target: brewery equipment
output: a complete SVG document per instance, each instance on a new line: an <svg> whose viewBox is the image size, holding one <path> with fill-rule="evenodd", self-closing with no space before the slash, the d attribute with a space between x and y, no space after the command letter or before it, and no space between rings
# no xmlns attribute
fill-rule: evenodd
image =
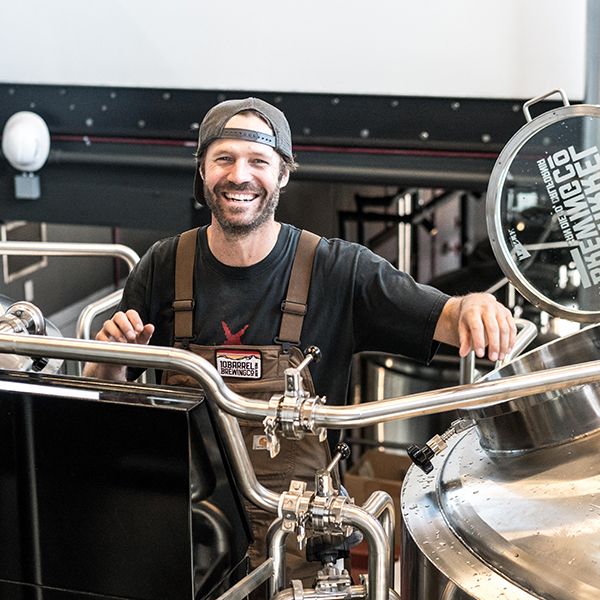
<svg viewBox="0 0 600 600"><path fill-rule="evenodd" d="M580 600L600 597L599 535L600 531L599 486L600 405L599 382L593 381L535 394L518 394L502 402L465 410L457 435L445 437L426 454L432 460L420 462L428 474L413 466L405 480L402 495L403 534L402 600L527 599ZM600 199L599 106L570 106L563 90L554 90L562 95L564 106L531 119L529 108L550 94L532 100L523 107L528 123L509 141L496 162L488 188L487 205L488 227L494 252L505 274L526 299L552 315L583 323L597 323L600 319L600 232L598 228L596 198ZM600 359L600 325L594 324L528 352L482 378L484 384L517 375L548 372L552 369Z"/></svg>

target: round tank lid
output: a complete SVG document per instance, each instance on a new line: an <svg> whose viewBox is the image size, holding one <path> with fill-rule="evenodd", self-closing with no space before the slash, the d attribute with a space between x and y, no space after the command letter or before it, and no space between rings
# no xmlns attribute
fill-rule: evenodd
<svg viewBox="0 0 600 600"><path fill-rule="evenodd" d="M597 322L600 318L600 106L584 105L570 106L563 90L555 90L525 104L524 109L528 122L505 146L494 166L487 191L486 217L493 251L504 273L521 294L533 304L555 316L581 322ZM529 106L557 92L561 94L565 106L546 112L532 120L529 115Z"/></svg>

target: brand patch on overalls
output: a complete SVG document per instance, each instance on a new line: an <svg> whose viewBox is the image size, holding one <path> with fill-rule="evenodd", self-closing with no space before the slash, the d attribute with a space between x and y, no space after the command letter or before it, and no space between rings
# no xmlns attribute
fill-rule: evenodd
<svg viewBox="0 0 600 600"><path fill-rule="evenodd" d="M232 377L252 379L260 379L262 375L262 367L261 355L259 351L247 350L218 350L216 354L216 367L220 375L224 377Z"/></svg>
<svg viewBox="0 0 600 600"><path fill-rule="evenodd" d="M267 436L265 435L254 435L253 438L253 442L252 449L255 450L266 450L268 449L267 440Z"/></svg>

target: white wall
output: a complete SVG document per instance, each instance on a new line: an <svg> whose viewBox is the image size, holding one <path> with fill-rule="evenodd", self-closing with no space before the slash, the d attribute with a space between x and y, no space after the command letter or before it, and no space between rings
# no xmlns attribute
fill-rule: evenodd
<svg viewBox="0 0 600 600"><path fill-rule="evenodd" d="M26 0L16 1L4 0L0 21L0 82L15 83L134 86L138 87L375 94L528 99L560 86L565 89L571 100L582 100L584 88L586 0L255 0Z"/></svg>

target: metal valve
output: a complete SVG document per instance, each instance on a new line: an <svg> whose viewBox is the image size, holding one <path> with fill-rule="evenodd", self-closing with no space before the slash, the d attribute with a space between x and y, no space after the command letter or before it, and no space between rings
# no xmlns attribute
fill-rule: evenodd
<svg viewBox="0 0 600 600"><path fill-rule="evenodd" d="M337 444L333 458L329 465L325 469L321 469L316 473L315 480L317 495L327 497L332 495L337 492L334 487L331 473L340 460L346 460L350 455L350 447L345 443L342 442Z"/></svg>
<svg viewBox="0 0 600 600"><path fill-rule="evenodd" d="M335 449L335 453L330 464L326 469L330 473L339 461L345 460L349 457L351 453L350 448L345 442L341 442L336 445Z"/></svg>
<svg viewBox="0 0 600 600"><path fill-rule="evenodd" d="M309 346L305 352L305 357L297 367L286 368L284 375L285 381L285 391L283 395L273 395L269 401L269 411L263 422L267 441L267 447L272 458L276 456L280 449L280 443L278 438L280 434L289 439L302 439L307 433L318 436L319 441L325 441L327 433L324 427L314 427L314 411L315 407L325 402L324 398L310 396L309 392L304 390L301 373L304 368L312 362L319 362L321 358L321 351L315 346Z"/></svg>
<svg viewBox="0 0 600 600"><path fill-rule="evenodd" d="M454 435L469 429L475 425L475 420L471 419L460 419L453 422L448 430L441 435L437 434L427 442L423 448L420 448L416 445L412 445L406 450L409 456L415 465L416 465L427 474L433 470L433 466L430 459L447 448L447 440Z"/></svg>
<svg viewBox="0 0 600 600"><path fill-rule="evenodd" d="M311 362L317 363L321 361L322 356L321 352L319 348L313 345L307 347L304 353L305 359L298 365L297 369L300 371L304 369Z"/></svg>
<svg viewBox="0 0 600 600"><path fill-rule="evenodd" d="M295 397L303 394L304 391L302 383L301 374L302 370L312 362L318 363L321 359L321 352L319 348L315 346L309 346L304 353L305 357L300 364L296 367L289 368L285 370L285 395Z"/></svg>
<svg viewBox="0 0 600 600"><path fill-rule="evenodd" d="M340 491L334 488L331 472L339 460L347 458L350 454L350 450L347 444L341 443L336 446L336 451L333 459L327 467L316 472L315 479L315 491L307 490L307 485L305 481L292 480L288 491L281 494L278 509L278 513L282 520L282 529L289 532L295 532L299 549L304 549L307 539L307 531L316 534L340 534L346 538L352 534L352 527L342 521L342 514L344 506L350 499Z"/></svg>

